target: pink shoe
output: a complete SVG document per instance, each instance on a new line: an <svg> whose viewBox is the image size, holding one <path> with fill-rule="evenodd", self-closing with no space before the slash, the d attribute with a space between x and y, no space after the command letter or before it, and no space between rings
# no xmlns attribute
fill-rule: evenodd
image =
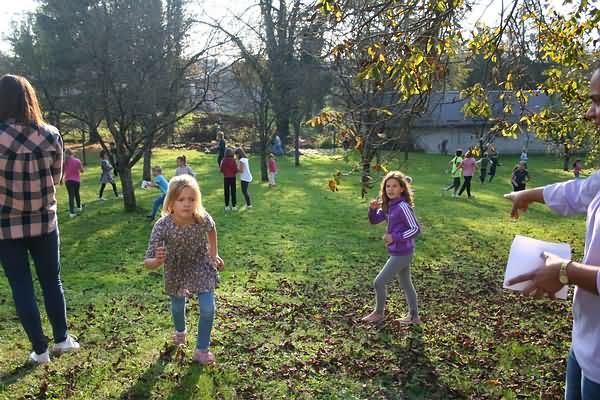
<svg viewBox="0 0 600 400"><path fill-rule="evenodd" d="M197 349L196 348L193 355L192 360L198 362L203 365L213 365L215 362L215 358L214 354L209 351L201 351Z"/></svg>
<svg viewBox="0 0 600 400"><path fill-rule="evenodd" d="M178 332L176 331L174 336L173 337L173 341L176 346L185 346L187 342L186 343L186 338L187 332Z"/></svg>

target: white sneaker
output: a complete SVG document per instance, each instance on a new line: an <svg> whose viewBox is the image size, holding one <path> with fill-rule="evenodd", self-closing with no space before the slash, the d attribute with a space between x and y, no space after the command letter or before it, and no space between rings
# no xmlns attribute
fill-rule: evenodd
<svg viewBox="0 0 600 400"><path fill-rule="evenodd" d="M78 342L74 340L72 336L68 335L65 341L58 343L56 343L53 347L53 352L60 353L68 352L77 350L81 347L80 346Z"/></svg>
<svg viewBox="0 0 600 400"><path fill-rule="evenodd" d="M99 197L99 200L102 201L106 201L106 198L102 197Z"/></svg>
<svg viewBox="0 0 600 400"><path fill-rule="evenodd" d="M227 211L231 210L231 207L227 206L225 207L225 211Z"/></svg>
<svg viewBox="0 0 600 400"><path fill-rule="evenodd" d="M234 205L231 209L235 211L237 210L237 207L235 206Z"/></svg>
<svg viewBox="0 0 600 400"><path fill-rule="evenodd" d="M72 218L76 217L78 215L75 213L69 213L69 217Z"/></svg>
<svg viewBox="0 0 600 400"><path fill-rule="evenodd" d="M252 205L249 205L245 208L250 209L252 208Z"/></svg>
<svg viewBox="0 0 600 400"><path fill-rule="evenodd" d="M76 212L80 213L80 211L81 213L83 209L83 205L82 207L76 208Z"/></svg>
<svg viewBox="0 0 600 400"><path fill-rule="evenodd" d="M35 351L30 354L30 359L33 363L38 364L45 364L50 362L49 352L47 349L44 353L40 354L35 353Z"/></svg>

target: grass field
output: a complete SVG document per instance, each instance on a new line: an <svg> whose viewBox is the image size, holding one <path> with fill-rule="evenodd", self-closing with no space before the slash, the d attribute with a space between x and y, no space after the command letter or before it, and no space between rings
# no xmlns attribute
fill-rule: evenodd
<svg viewBox="0 0 600 400"><path fill-rule="evenodd" d="M381 241L384 225L370 226L366 218L368 202L360 198L356 175L343 177L337 193L328 192L327 181L335 169L350 170L339 156L316 155L303 157L301 168L293 168L291 159L279 159L278 187L271 189L255 180L250 188L255 208L225 213L222 202L222 181L213 156L188 151L190 163L199 178L206 208L217 222L220 254L227 264L217 295L217 316L213 333L213 348L219 364L209 369L191 363L192 340L197 320L195 304L188 305L188 328L193 334L185 353L178 352L169 344L172 331L168 299L162 288L162 271L148 272L141 264L152 226L144 219L157 192L137 190L139 212L125 213L119 200L96 202L99 168L95 159L84 174L81 193L86 206L82 215L71 220L67 214L66 189L59 188L62 271L71 333L80 339L82 350L53 359L50 365L34 368L24 364L31 348L17 319L6 278L0 279L0 398L13 399L378 399L491 399L506 398L561 399L566 356L570 345L571 302L532 301L500 289L510 243L515 233L572 244L575 259L583 255L584 218L561 218L538 204L516 223L509 218L510 204L500 196L510 189L509 174L514 160L502 159L497 178L492 184L473 183L475 199L442 197L439 190L449 179L444 173L447 157L411 153L407 162L390 161L388 167L400 168L414 178L417 216L422 227L412 268L421 307L422 326L409 329L394 321L405 312L404 298L397 283L390 288L386 323L376 328L357 321L373 307L372 280L388 257ZM531 157L529 167L533 180L530 185L541 185L571 177L559 169L561 161L547 157ZM174 173L176 152L157 149L154 156L169 177ZM260 176L256 158L250 160L255 179ZM46 334L52 333L45 319ZM133 173L141 180L139 167Z"/></svg>

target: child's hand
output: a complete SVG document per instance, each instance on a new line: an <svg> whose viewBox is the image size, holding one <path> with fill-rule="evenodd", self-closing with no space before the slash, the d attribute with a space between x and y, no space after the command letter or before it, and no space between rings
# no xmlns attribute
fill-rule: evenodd
<svg viewBox="0 0 600 400"><path fill-rule="evenodd" d="M160 246L162 247L157 247L155 254L155 259L157 263L157 266L159 266L164 263L165 259L166 259L167 253L166 247Z"/></svg>
<svg viewBox="0 0 600 400"><path fill-rule="evenodd" d="M372 200L370 204L370 208L373 209L379 209L381 205L381 203L380 199L376 198L377 199Z"/></svg>
<svg viewBox="0 0 600 400"><path fill-rule="evenodd" d="M383 235L383 239L386 245L387 246L388 246L394 242L394 240L391 234L389 233L387 233Z"/></svg>
<svg viewBox="0 0 600 400"><path fill-rule="evenodd" d="M221 257L217 255L213 257L212 256L213 260L214 261L218 271L221 272L224 270L224 261L220 258Z"/></svg>

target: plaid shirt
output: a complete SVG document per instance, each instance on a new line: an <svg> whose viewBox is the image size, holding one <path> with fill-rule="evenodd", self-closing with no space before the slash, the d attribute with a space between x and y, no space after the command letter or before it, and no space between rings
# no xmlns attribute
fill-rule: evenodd
<svg viewBox="0 0 600 400"><path fill-rule="evenodd" d="M55 193L55 186L59 181L62 173L63 151L63 144L61 136L56 128L50 125L41 127L19 124L9 120L0 123L0 240L40 236L54 231L57 227L57 203Z"/></svg>

